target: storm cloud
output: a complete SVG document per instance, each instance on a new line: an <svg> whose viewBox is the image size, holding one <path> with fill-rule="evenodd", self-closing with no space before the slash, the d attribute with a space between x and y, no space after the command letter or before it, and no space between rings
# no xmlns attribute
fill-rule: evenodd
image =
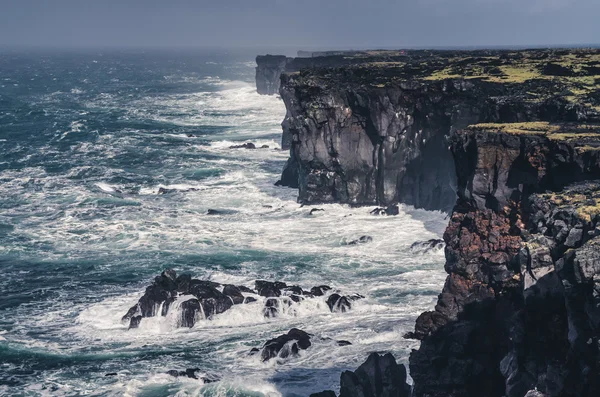
<svg viewBox="0 0 600 397"><path fill-rule="evenodd" d="M593 44L600 42L600 0L374 0L368 1L344 0L229 0L211 1L173 0L169 1L141 0L0 0L0 47L34 46L39 47L149 47L308 48L365 48L463 46L544 45Z"/></svg>

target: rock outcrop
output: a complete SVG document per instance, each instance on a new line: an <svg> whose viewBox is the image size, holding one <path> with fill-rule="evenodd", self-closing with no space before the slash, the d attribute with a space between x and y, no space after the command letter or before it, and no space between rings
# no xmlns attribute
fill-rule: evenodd
<svg viewBox="0 0 600 397"><path fill-rule="evenodd" d="M445 235L447 280L434 311L422 314L418 319L413 336L422 340L420 348L411 354L410 367L415 397L522 397L528 395L588 397L600 395L600 183L593 180L600 179L600 127L568 124L527 123L502 125L480 125L455 133L450 142L458 175L458 200Z"/></svg>
<svg viewBox="0 0 600 397"><path fill-rule="evenodd" d="M266 55L262 56L257 56L256 61L257 65L256 70L256 84L258 93L264 95L273 95L279 93L280 83L280 76L285 70L289 60L286 56L274 55Z"/></svg>
<svg viewBox="0 0 600 397"><path fill-rule="evenodd" d="M397 363L393 355L389 353L382 355L373 352L362 365L360 365L356 371L347 371L343 372L340 378L340 390L339 397L409 397L411 394L411 389L407 382L407 372L405 366ZM323 392L312 394L311 397L336 397L335 392L329 390Z"/></svg>
<svg viewBox="0 0 600 397"><path fill-rule="evenodd" d="M451 210L456 200L456 178L448 140L452 133L474 123L494 122L569 121L598 120L600 112L596 104L595 72L585 68L595 64L598 51L565 52L540 50L519 52L437 52L415 51L402 55L394 52L385 57L385 52L342 57L297 58L289 63L281 77L280 93L288 111L283 124L282 148L290 147L290 157L279 184L299 187L299 201L303 203L339 202L355 205L387 205L400 202L427 209ZM573 66L574 74L567 77L555 73L554 68L547 68L549 61L564 63L578 56L577 66Z"/></svg>
<svg viewBox="0 0 600 397"><path fill-rule="evenodd" d="M304 290L298 286L288 286L285 282L260 280L255 281L254 290L245 286L225 285L210 281L195 279L188 274L182 274L178 276L174 270L168 269L155 279L135 305L122 317L122 321L129 324L129 329L138 328L144 318L172 315L176 316L176 326L181 327L193 327L198 320L211 320L214 316L225 312L235 305L248 304L262 304L262 316L269 318L279 317L283 313L294 314L296 306L301 304L308 299L318 299L334 313L344 313L351 310L352 302L365 297L358 294L343 296L328 286L323 285L313 287L309 290Z"/></svg>

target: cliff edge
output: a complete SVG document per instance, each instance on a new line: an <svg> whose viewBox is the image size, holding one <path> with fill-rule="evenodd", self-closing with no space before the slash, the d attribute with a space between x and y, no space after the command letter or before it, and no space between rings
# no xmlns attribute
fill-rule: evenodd
<svg viewBox="0 0 600 397"><path fill-rule="evenodd" d="M458 200L445 235L447 280L434 311L422 314L417 321L415 333L411 335L422 340L421 348L410 355L410 371L415 383L414 397L522 397L532 390L540 396L600 396L600 180L600 125L537 123L475 125L454 134L450 141L458 175Z"/></svg>
<svg viewBox="0 0 600 397"><path fill-rule="evenodd" d="M304 203L340 202L355 205L384 205L400 202L431 210L451 211L456 199L456 177L448 139L456 131L478 123L507 123L541 121L600 121L600 52L592 50L531 50L527 51L415 51L406 53L380 52L343 57L299 58L290 62L281 77L280 93L288 110L283 125L282 148L290 148L290 157L279 184L300 188L298 201Z"/></svg>

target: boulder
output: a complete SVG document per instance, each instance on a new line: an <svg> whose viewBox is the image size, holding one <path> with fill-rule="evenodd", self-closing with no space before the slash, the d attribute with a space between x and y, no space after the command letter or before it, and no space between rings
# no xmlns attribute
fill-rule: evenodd
<svg viewBox="0 0 600 397"><path fill-rule="evenodd" d="M290 357L297 356L300 350L307 350L312 344L310 340L312 335L293 327L288 333L267 341L262 348L261 359L264 362L276 357L285 359Z"/></svg>
<svg viewBox="0 0 600 397"><path fill-rule="evenodd" d="M334 293L328 297L326 302L328 306L333 313L339 312L344 313L350 310L352 305L350 301L347 296L342 296L336 293Z"/></svg>

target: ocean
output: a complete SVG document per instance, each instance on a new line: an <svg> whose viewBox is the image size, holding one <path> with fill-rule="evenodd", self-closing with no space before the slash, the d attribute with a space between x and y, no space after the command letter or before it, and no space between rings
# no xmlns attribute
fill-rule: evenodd
<svg viewBox="0 0 600 397"><path fill-rule="evenodd" d="M280 149L281 125L286 109L278 96L258 96L254 83L254 54L180 51L91 51L39 52L14 51L0 53L0 396L303 396L327 389L338 390L340 372L357 368L371 352L392 352L402 364L418 343L403 338L421 312L432 309L445 278L443 250L423 252L409 248L415 242L441 237L447 222L446 214L402 206L399 216L374 216L369 213L374 207L353 208L343 205L302 206L296 202L297 190L274 186L289 154ZM209 320L200 321L192 328L178 328L170 316L145 319L138 329L129 330L120 320L156 276L169 267L205 280L253 286L255 279L277 280L306 287L325 284L346 292L365 295L346 313L332 313L322 301L301 304L275 318L264 318L261 302L238 306ZM298 357L264 363L247 352L296 326L316 336L314 344ZM198 368L222 380L205 385L200 380L170 377L165 371ZM373 242L354 246L344 244L367 234ZM334 347L325 338L351 341L351 346ZM250 141L259 148L254 150L229 148ZM210 208L224 211L221 215L206 215ZM311 208L325 209L309 216Z"/></svg>

